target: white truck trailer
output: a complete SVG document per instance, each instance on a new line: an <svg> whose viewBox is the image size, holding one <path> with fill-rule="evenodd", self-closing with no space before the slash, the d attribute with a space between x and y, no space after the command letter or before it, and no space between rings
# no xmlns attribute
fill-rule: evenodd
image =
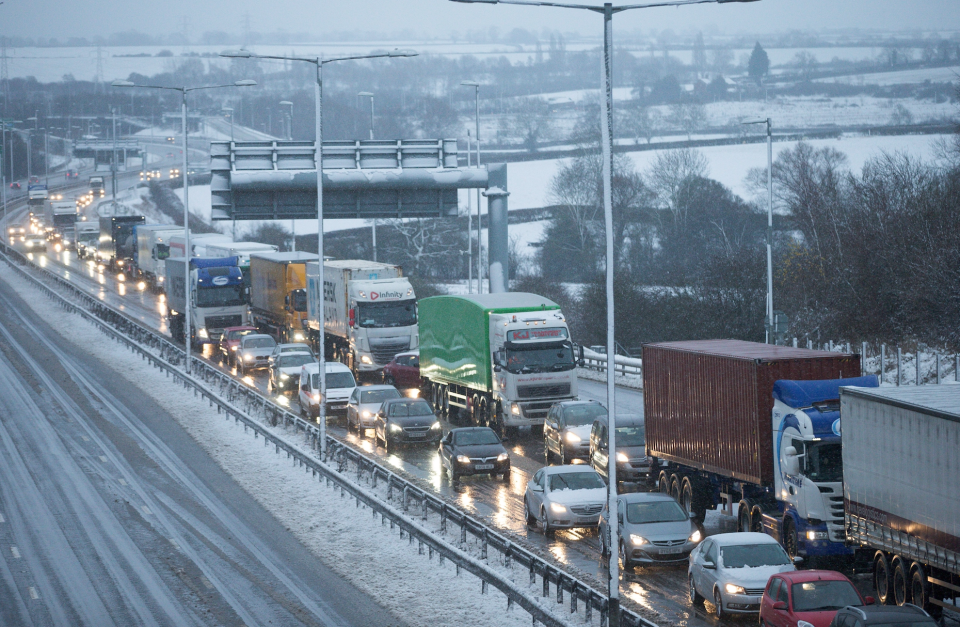
<svg viewBox="0 0 960 627"><path fill-rule="evenodd" d="M875 589L880 603L913 603L937 617L946 609L960 611L960 459L960 385L915 386L840 389L840 414L842 418L843 493L847 542L857 547L861 557L872 559Z"/></svg>
<svg viewBox="0 0 960 627"><path fill-rule="evenodd" d="M136 247L134 253L134 265L139 277L146 281L152 291L157 292L163 291L165 276L164 264L166 259L170 257L170 241L172 237L184 235L184 228L173 225L149 224L151 225L139 225L135 227Z"/></svg>

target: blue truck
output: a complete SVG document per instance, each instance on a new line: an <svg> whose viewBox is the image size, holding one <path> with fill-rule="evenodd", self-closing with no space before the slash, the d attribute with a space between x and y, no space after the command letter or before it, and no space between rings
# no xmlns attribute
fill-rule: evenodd
<svg viewBox="0 0 960 627"><path fill-rule="evenodd" d="M739 531L759 531L777 538L791 556L801 556L813 561L820 557L854 555L845 538L839 400L841 386L877 387L876 376L861 376L859 355L767 345L733 340L652 343L643 347L644 400L647 454L660 462L661 470L656 478L660 491L672 494L701 523L708 509L717 508L737 517Z"/></svg>
<svg viewBox="0 0 960 627"><path fill-rule="evenodd" d="M172 337L181 343L185 338L185 311L190 308L191 343L195 345L219 343L224 328L245 325L249 321L243 277L236 257L222 258L193 258L189 260L189 299L185 287L187 279L185 264L188 260L181 258L169 258L165 260L167 314L168 324Z"/></svg>

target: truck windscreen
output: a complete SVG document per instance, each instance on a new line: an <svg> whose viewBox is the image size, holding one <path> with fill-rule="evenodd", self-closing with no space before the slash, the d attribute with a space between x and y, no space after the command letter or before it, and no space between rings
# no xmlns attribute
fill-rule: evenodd
<svg viewBox="0 0 960 627"><path fill-rule="evenodd" d="M513 345L507 348L505 356L506 362L504 366L508 372L515 373L546 372L572 370L575 364L572 347L569 343L551 343L545 346L541 344L519 345Z"/></svg>
<svg viewBox="0 0 960 627"><path fill-rule="evenodd" d="M372 328L403 327L417 325L417 313L415 301L411 300L402 301L371 303L359 303L357 309L357 318L359 327Z"/></svg>
<svg viewBox="0 0 960 627"><path fill-rule="evenodd" d="M241 285L231 285L227 286L198 288L197 293L197 307L205 308L210 307L220 307L239 306L245 304L243 293L243 289Z"/></svg>
<svg viewBox="0 0 960 627"><path fill-rule="evenodd" d="M808 443L806 449L806 454L804 458L806 476L816 483L835 482L841 482L843 477L842 466L842 450L840 442L828 442L826 443Z"/></svg>

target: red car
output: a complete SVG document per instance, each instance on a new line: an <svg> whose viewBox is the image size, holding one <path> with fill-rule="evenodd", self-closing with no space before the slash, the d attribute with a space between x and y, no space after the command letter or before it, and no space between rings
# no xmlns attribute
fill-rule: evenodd
<svg viewBox="0 0 960 627"><path fill-rule="evenodd" d="M383 371L383 382L399 389L416 389L420 387L419 351L416 350L397 354L394 359L384 366Z"/></svg>
<svg viewBox="0 0 960 627"><path fill-rule="evenodd" d="M761 600L759 623L761 627L828 627L837 611L847 606L871 605L875 600L871 597L863 598L850 580L839 572L820 570L798 570L776 574L770 578Z"/></svg>
<svg viewBox="0 0 960 627"><path fill-rule="evenodd" d="M236 352L240 343L241 338L246 335L258 332L257 328L252 326L237 326L225 328L219 344L219 360L233 366L236 362Z"/></svg>

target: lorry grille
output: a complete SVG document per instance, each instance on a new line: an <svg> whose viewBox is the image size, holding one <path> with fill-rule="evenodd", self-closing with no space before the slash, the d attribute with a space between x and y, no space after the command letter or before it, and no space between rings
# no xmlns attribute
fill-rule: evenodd
<svg viewBox="0 0 960 627"><path fill-rule="evenodd" d="M223 329L229 327L242 325L242 315L228 315L226 316L209 316L205 318L206 327L209 329Z"/></svg>
<svg viewBox="0 0 960 627"><path fill-rule="evenodd" d="M524 403L521 407L525 418L545 418L545 417L554 403L554 401L549 401L547 402L538 402Z"/></svg>
<svg viewBox="0 0 960 627"><path fill-rule="evenodd" d="M518 398L540 398L562 396L566 396L570 394L570 383L565 384L545 386L517 386L517 390Z"/></svg>
<svg viewBox="0 0 960 627"><path fill-rule="evenodd" d="M842 494L838 493L833 487L824 485L818 485L819 492L824 495L831 522L842 524L844 517L844 500Z"/></svg>
<svg viewBox="0 0 960 627"><path fill-rule="evenodd" d="M387 343L376 345L371 345L371 350L375 362L379 365L385 365L391 361L399 353L409 350L409 339L408 341Z"/></svg>

